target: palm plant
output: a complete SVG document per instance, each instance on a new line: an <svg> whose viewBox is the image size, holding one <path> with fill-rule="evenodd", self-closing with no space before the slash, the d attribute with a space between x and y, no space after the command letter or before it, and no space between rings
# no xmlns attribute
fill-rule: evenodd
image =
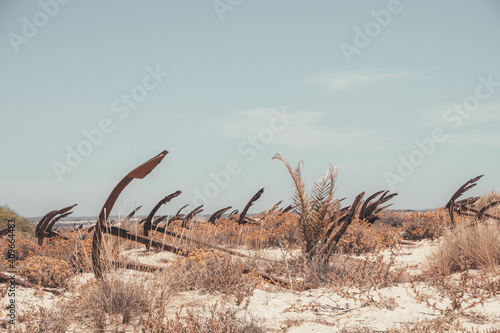
<svg viewBox="0 0 500 333"><path fill-rule="evenodd" d="M393 198L397 193L389 194L389 191L380 191L370 196L363 202L365 192L361 192L354 200L352 205L341 209L340 203L343 199L338 200L333 198L338 167L330 165L325 176L319 178L314 184L310 195L306 191L301 169L303 161L300 161L296 169L292 169L287 161L279 153L272 158L281 160L287 168L294 182L295 188L293 199L295 209L299 216L299 224L305 245L304 252L309 259L317 259L326 264L339 243L341 238L354 219L364 220L370 225L379 219L378 213L392 204L379 207Z"/></svg>
<svg viewBox="0 0 500 333"><path fill-rule="evenodd" d="M304 250L308 257L312 258L324 250L328 242L335 223L339 220L340 214L340 200L334 199L335 185L337 174L337 167L330 164L325 176L317 179L313 186L310 195L306 191L301 168L303 163L299 162L297 168L293 169L287 161L279 153L272 158L280 160L284 163L290 174L294 183L295 187L293 198L294 205L299 217L299 224L305 246Z"/></svg>

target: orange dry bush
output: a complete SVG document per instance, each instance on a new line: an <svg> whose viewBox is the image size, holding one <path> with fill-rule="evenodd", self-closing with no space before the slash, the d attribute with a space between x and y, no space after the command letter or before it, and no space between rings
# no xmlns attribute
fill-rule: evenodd
<svg viewBox="0 0 500 333"><path fill-rule="evenodd" d="M179 290L186 290L201 289L209 293L219 293L235 296L238 303L241 303L245 297L250 296L258 283L257 277L253 274L243 274L246 267L242 262L234 260L218 251L212 250L199 249L191 253L186 257L175 260L166 274L166 279L171 281L173 288Z"/></svg>
<svg viewBox="0 0 500 333"><path fill-rule="evenodd" d="M339 248L345 252L349 253L358 254L374 251L379 251L388 248L397 247L402 241L399 229L383 224L379 223L372 225L363 220L356 219L352 222L339 242Z"/></svg>
<svg viewBox="0 0 500 333"><path fill-rule="evenodd" d="M435 239L443 235L444 230L446 230L448 224L449 218L445 209L443 208L438 209L425 212L417 212L405 213L404 216L405 221L403 225L404 231L403 237L408 240Z"/></svg>
<svg viewBox="0 0 500 333"><path fill-rule="evenodd" d="M67 240L61 237L45 238L44 240L44 244L39 253L40 255L56 259L62 260L69 264L75 271L77 270L90 271L90 260L92 239L88 238L84 240L79 240L72 238Z"/></svg>
<svg viewBox="0 0 500 333"><path fill-rule="evenodd" d="M435 239L443 235L443 233L448 227L450 219L445 208L439 208L439 209L423 212L391 211L387 211L382 213L381 223L400 228L404 239L408 240ZM460 217L456 215L456 220L461 221Z"/></svg>
<svg viewBox="0 0 500 333"><path fill-rule="evenodd" d="M276 214L266 214L260 223L265 231L264 233L265 237L263 244L266 247L277 247L283 245L289 248L300 243L300 233L297 232L299 217L291 213L285 213L280 215Z"/></svg>
<svg viewBox="0 0 500 333"><path fill-rule="evenodd" d="M20 274L29 280L30 282L41 285L45 287L64 287L68 279L73 276L73 272L65 261L53 258L35 255L26 259L20 267Z"/></svg>
<svg viewBox="0 0 500 333"><path fill-rule="evenodd" d="M11 246L12 242L9 242L9 237L5 237L1 239L0 244L0 252L2 256L2 260L6 260L9 259L9 254L14 252L14 258L16 261L20 261L24 260L28 257L32 256L40 251L39 246L35 243L36 239L32 237L28 236L24 236L20 233L16 233L14 246ZM9 252L9 248L13 248L11 252ZM10 255L10 259L12 259L12 255Z"/></svg>

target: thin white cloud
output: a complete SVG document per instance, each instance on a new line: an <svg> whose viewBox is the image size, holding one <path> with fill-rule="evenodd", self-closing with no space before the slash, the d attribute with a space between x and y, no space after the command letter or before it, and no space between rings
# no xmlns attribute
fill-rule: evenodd
<svg viewBox="0 0 500 333"><path fill-rule="evenodd" d="M449 143L461 146L468 146L466 147L475 146L479 147L492 146L500 146L500 133L495 133L471 132L466 133L460 133L450 134L448 140Z"/></svg>
<svg viewBox="0 0 500 333"><path fill-rule="evenodd" d="M365 129L354 129L338 127L332 128L325 125L325 120L326 114L322 112L303 111L293 112L288 110L288 114L292 114L296 117L288 123L282 131L275 133L272 142L269 144L291 146L298 149L305 149L320 148L326 151L334 151L347 148L352 148L358 151L379 151L384 149L389 141L386 137L382 137L376 131ZM270 108L259 108L243 111L236 111L233 115L222 118L213 123L211 127L218 136L229 138L245 140L250 136L257 136L260 131L265 128L269 128L271 119L275 116L276 109Z"/></svg>
<svg viewBox="0 0 500 333"><path fill-rule="evenodd" d="M452 113L453 116L462 118L461 127L473 126L483 124L485 124L500 120L500 102L490 103L480 105L479 107L466 118L463 117L458 113ZM446 121L444 117L445 112L450 109L453 109L453 105L444 105L442 106L432 108L425 112L424 117L424 124L429 127L448 127L452 125L452 123Z"/></svg>
<svg viewBox="0 0 500 333"><path fill-rule="evenodd" d="M423 72L391 72L376 70L370 70L357 70L338 72L316 74L306 80L306 83L320 85L326 87L329 92L333 92L351 90L356 87L364 85L371 84L381 81L386 80L411 76Z"/></svg>

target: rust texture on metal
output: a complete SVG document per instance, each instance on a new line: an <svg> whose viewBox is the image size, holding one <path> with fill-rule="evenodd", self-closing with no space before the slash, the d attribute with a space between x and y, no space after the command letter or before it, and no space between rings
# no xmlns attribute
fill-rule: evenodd
<svg viewBox="0 0 500 333"><path fill-rule="evenodd" d="M231 212L230 213L227 218L230 219L235 215L237 215L239 211L240 210L236 209Z"/></svg>
<svg viewBox="0 0 500 333"><path fill-rule="evenodd" d="M99 259L102 243L103 228L105 230L107 217L111 211L118 197L128 184L134 179L142 179L152 171L163 159L168 153L165 149L164 151L137 167L124 177L114 188L104 204L99 215L94 232L92 246L92 262L94 273L97 278L101 278L102 274Z"/></svg>
<svg viewBox="0 0 500 333"><path fill-rule="evenodd" d="M138 210L140 210L141 207L142 209L142 205L139 206L132 211L122 222L122 224L124 224L128 222L131 218L135 216Z"/></svg>
<svg viewBox="0 0 500 333"><path fill-rule="evenodd" d="M182 228L184 228L189 229L188 224L189 221L196 215L203 211L202 207L205 205L200 205L187 214L182 221Z"/></svg>
<svg viewBox="0 0 500 333"><path fill-rule="evenodd" d="M71 211L60 215L52 220L48 225L46 229L46 232L50 234L52 231L53 227L57 221L58 222L61 219L66 217L72 214L73 212Z"/></svg>
<svg viewBox="0 0 500 333"><path fill-rule="evenodd" d="M101 230L105 233L121 238L133 241L159 249L164 251L168 251L180 255L187 255L192 252L183 248L167 244L164 243L145 236L132 233L128 230L119 228L115 226L106 226Z"/></svg>
<svg viewBox="0 0 500 333"><path fill-rule="evenodd" d="M496 206L500 204L500 201L495 201L486 205L478 211L476 216L477 218L477 219L481 220L486 216L486 212L487 210ZM494 216L487 214L490 216L496 218L498 217Z"/></svg>
<svg viewBox="0 0 500 333"><path fill-rule="evenodd" d="M103 273L102 266L104 262L119 268L134 269L142 271L153 271L166 269L163 267L123 261L108 261L100 257L103 243L103 235L106 234L136 242L164 251L168 251L183 256L187 256L192 253L189 249L164 243L148 236L149 231L158 232L199 245L206 248L212 248L233 256L255 259L255 257L240 253L215 244L211 244L200 240L192 239L181 233L177 233L158 226L159 222L167 218L167 215L157 218L153 228L153 221L155 214L162 205L181 194L180 190L166 197L159 202L144 221L144 235L137 234L125 229L114 226L108 223L108 218L120 194L134 179L142 179L147 175L161 162L168 153L166 150L134 169L118 182L106 200L93 227L89 229L94 231L92 242L92 265L95 276L100 279ZM73 205L62 209L49 212L37 223L36 234L41 244L44 237L58 234L52 230L57 221L71 214L70 210L77 205ZM182 219L182 227L186 228L195 215L201 213L203 205L197 207L184 216L181 212L187 205L185 205L167 222L166 226L177 219ZM248 273L252 272L259 275L268 282L287 287L291 286L288 281L254 269L245 268L243 272ZM246 216L250 207L258 200L264 191L263 187L249 201L240 215L235 219L240 224L256 221ZM232 208L230 206L217 211L209 218L209 222L214 223ZM291 210L293 206L278 210L281 200L269 211L281 213ZM122 222L128 222L142 206L138 206ZM19 280L17 284L33 287L33 285ZM237 214L238 210L230 212L230 216ZM52 292L58 292L47 288L43 289ZM271 261L268 259L260 258L260 260ZM5 277L0 273L0 280ZM84 228L81 224L79 229Z"/></svg>
<svg viewBox="0 0 500 333"><path fill-rule="evenodd" d="M251 219L247 218L246 215L247 214L249 209L254 203L256 201L260 198L264 191L264 188L262 188L251 198L245 207L237 220L238 224L244 224L250 222L256 222Z"/></svg>
<svg viewBox="0 0 500 333"><path fill-rule="evenodd" d="M367 198L363 204L360 211L359 216L359 220L366 220L369 224L373 224L377 220L379 219L378 213L383 210L391 206L392 204L380 207L383 204L390 200L397 195L397 193L389 194L389 191L379 191ZM375 200L374 199L381 194L382 194L379 199Z"/></svg>
<svg viewBox="0 0 500 333"><path fill-rule="evenodd" d="M162 227L158 226L151 230L163 234L168 235L179 239L194 243L204 248L211 248L236 256L255 259L255 257L250 256L228 249L218 245L212 244L199 240L193 239L183 234L177 233ZM262 257L261 260L266 261L270 261Z"/></svg>
<svg viewBox="0 0 500 333"><path fill-rule="evenodd" d="M155 225L157 225L169 217L169 215L165 215L161 216L155 219L152 224Z"/></svg>
<svg viewBox="0 0 500 333"><path fill-rule="evenodd" d="M474 208L474 206L481 197L472 197L464 199L457 201L457 199L470 189L477 185L477 183L484 175L479 176L471 179L464 183L452 196L448 202L445 207L449 214L452 226L455 226L455 222L454 213L456 213L460 216L461 215L472 217L476 220L483 220L484 218L488 218L500 221L500 217L490 214L486 213L487 210L499 204L499 202L493 202L486 205L483 208L479 209Z"/></svg>
<svg viewBox="0 0 500 333"><path fill-rule="evenodd" d="M380 191L370 195L363 203L363 199L365 192L360 193L355 199L352 205L339 209L331 220L329 225L323 238L323 254L324 260L328 260L331 254L337 246L340 240L345 233L347 229L357 216L358 220L366 220L369 224L373 224L379 218L377 214L384 209L391 205L388 205L380 207L380 205L385 203L393 198L398 193L388 194L390 191ZM381 195L379 199L375 200L375 198L380 195ZM340 199L336 202L339 203Z"/></svg>
<svg viewBox="0 0 500 333"><path fill-rule="evenodd" d="M47 218L48 218L54 213L58 211L56 210L52 210L54 211L51 211L42 217L38 223L37 224L35 231L35 237L38 237L41 227Z"/></svg>
<svg viewBox="0 0 500 333"><path fill-rule="evenodd" d="M166 226L170 225L173 222L177 220L183 220L183 219L185 215L180 213L182 212L181 211L186 208L190 204L185 204L187 205L182 206L174 216L167 221Z"/></svg>
<svg viewBox="0 0 500 333"><path fill-rule="evenodd" d="M339 229L331 239L329 239L331 234L332 234L333 230L328 230L325 239L325 244L327 244L327 253L331 253L331 250L336 247L341 238L346 231L348 226L352 223L353 220L358 207L362 200L366 192L361 192L355 199L348 212L339 218L338 224L341 225ZM330 228L333 228L333 222L332 224Z"/></svg>
<svg viewBox="0 0 500 333"><path fill-rule="evenodd" d="M152 221L156 213L162 205L166 204L167 203L182 193L179 189L178 191L175 192L167 196L166 196L156 204L149 214L144 223L143 232L147 238L148 234L152 227Z"/></svg>
<svg viewBox="0 0 500 333"><path fill-rule="evenodd" d="M52 229L51 221L52 222L55 217L56 219L54 223L63 216L56 218L57 215L63 215L68 216L65 214L78 204L73 204L75 205L70 206L57 210L52 211L44 216L40 221L37 226L35 231L35 235L38 239L38 245L43 247L43 241L44 237L51 237L59 234L52 232L52 233L47 229L50 224Z"/></svg>
<svg viewBox="0 0 500 333"><path fill-rule="evenodd" d="M111 261L102 259L104 260L101 262L109 264L116 268L120 268L134 270L146 272L162 271L166 269L166 267L157 266L153 265L143 264L135 262L131 262L118 260Z"/></svg>
<svg viewBox="0 0 500 333"><path fill-rule="evenodd" d="M208 222L213 224L215 225L217 220L221 218L223 214L232 208L231 206L228 206L213 213L208 220Z"/></svg>

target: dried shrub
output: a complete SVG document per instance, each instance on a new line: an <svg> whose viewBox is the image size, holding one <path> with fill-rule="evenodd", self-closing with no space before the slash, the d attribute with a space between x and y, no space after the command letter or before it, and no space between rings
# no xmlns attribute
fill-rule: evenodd
<svg viewBox="0 0 500 333"><path fill-rule="evenodd" d="M47 332L60 333L68 332L67 331L71 323L72 317L71 309L64 305L59 305L55 308L49 309L43 307L30 311L28 320L25 320L24 332L43 333Z"/></svg>
<svg viewBox="0 0 500 333"><path fill-rule="evenodd" d="M23 312L18 315L15 326L8 322L10 318L9 317L0 319L0 328L3 332L22 333L28 332L32 333L43 333L47 332L62 333L67 332L73 320L73 315L71 309L66 301L59 301L50 308L43 307L37 307L33 305L27 305L23 306Z"/></svg>
<svg viewBox="0 0 500 333"><path fill-rule="evenodd" d="M255 242L253 248L276 247L286 247L288 250L302 245L300 234L297 230L299 226L299 217L292 213L286 213L282 214L272 213L270 214L265 214L261 220L263 239L259 242Z"/></svg>
<svg viewBox="0 0 500 333"><path fill-rule="evenodd" d="M8 267L7 259L13 259L17 261L22 261L29 257L34 255L35 253L39 253L40 248L36 243L36 239L31 236L27 236L22 234L17 234L15 237L15 247L9 252L10 244L8 236L0 240L0 252L2 256L2 264Z"/></svg>
<svg viewBox="0 0 500 333"><path fill-rule="evenodd" d="M413 280L411 284L412 296L419 302L425 303L429 308L442 315L457 317L464 314L465 311L484 304L484 302L500 292L500 281L498 277L490 276L480 273L474 273L470 271L468 267L464 267L462 271L454 276L444 276L440 275L434 276L429 275L425 276L426 288L422 289ZM429 285L435 289L430 293L425 292Z"/></svg>
<svg viewBox="0 0 500 333"><path fill-rule="evenodd" d="M44 238L44 244L38 252L40 255L65 261L67 263L68 263L74 272L80 271L91 272L91 249L92 239L88 238L84 240L79 240L74 238L66 239L60 237Z"/></svg>
<svg viewBox="0 0 500 333"><path fill-rule="evenodd" d="M8 220L16 220L15 227L15 231L28 235L33 235L35 231L35 226L31 223L25 218L19 215L13 210L7 206L0 206L0 230L8 227Z"/></svg>
<svg viewBox="0 0 500 333"><path fill-rule="evenodd" d="M422 212L388 211L383 213L382 219L378 222L380 223L400 228L402 231L402 237L406 240L415 240L430 239L432 240L442 236L444 232L448 227L448 218L446 210L443 208Z"/></svg>
<svg viewBox="0 0 500 333"><path fill-rule="evenodd" d="M333 265L330 266L329 285L334 291L343 297L350 298L368 305L374 303L388 307L395 302L392 300L388 299L379 293L379 289L389 287L404 282L408 281L408 276L405 270L401 268L397 270L394 266L394 262L398 252L391 251L389 258L386 258L381 254L366 253L362 258L355 258L342 254L337 253L332 258Z"/></svg>
<svg viewBox="0 0 500 333"><path fill-rule="evenodd" d="M255 275L251 274L244 274L245 265L241 262L233 259L215 250L197 250L184 257L173 262L171 267L166 274L173 287L178 290L189 290L200 289L209 293L219 293L234 296L239 304L246 297L251 296L259 281Z"/></svg>
<svg viewBox="0 0 500 333"><path fill-rule="evenodd" d="M67 280L74 275L69 265L63 260L36 255L36 256L29 257L19 266L20 274L26 278L31 282L46 287L62 287L66 286Z"/></svg>
<svg viewBox="0 0 500 333"><path fill-rule="evenodd" d="M255 321L250 321L237 317L237 310L226 308L217 303L210 307L207 314L203 314L188 310L186 316L181 316L181 310L177 312L175 319L168 319L166 324L162 325L160 330L156 330L154 331L177 333L213 333L217 332L224 333L228 332L235 333L262 333L266 331Z"/></svg>
<svg viewBox="0 0 500 333"><path fill-rule="evenodd" d="M359 254L369 252L375 252L389 248L393 248L399 246L401 242L401 237L398 229L381 223L377 223L373 225L370 224L365 221L354 220L351 225L347 228L346 232L339 242L338 248L346 253Z"/></svg>

